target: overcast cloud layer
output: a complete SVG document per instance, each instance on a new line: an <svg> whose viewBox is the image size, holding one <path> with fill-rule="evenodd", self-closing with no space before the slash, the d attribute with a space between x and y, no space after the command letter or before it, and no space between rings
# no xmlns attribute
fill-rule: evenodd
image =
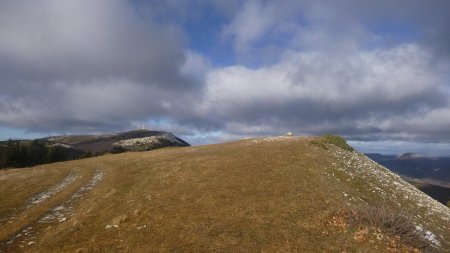
<svg viewBox="0 0 450 253"><path fill-rule="evenodd" d="M132 128L144 123L149 127L172 131L195 143L222 141L248 136L277 135L291 131L297 134L313 134L334 133L343 135L364 149L379 151L381 142L387 151L400 151L399 142L407 152L409 143L416 149L424 142L424 152L434 143L439 149L434 154L450 154L450 29L449 1L353 1L191 1L135 1L101 0L96 1L46 0L24 1L2 0L0 4L0 127L40 133L81 133L119 131Z"/></svg>

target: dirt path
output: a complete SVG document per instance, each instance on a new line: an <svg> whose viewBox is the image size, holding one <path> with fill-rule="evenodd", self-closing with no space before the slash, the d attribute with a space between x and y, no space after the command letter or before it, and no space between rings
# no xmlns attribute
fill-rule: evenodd
<svg viewBox="0 0 450 253"><path fill-rule="evenodd" d="M32 208L40 204L63 190L68 186L78 179L79 179L79 175L78 175L72 170L62 181L52 186L48 189L35 195L27 200L23 205L19 207L12 213L3 217L1 217L0 224L1 227L5 227L9 224L11 224L21 217L23 214Z"/></svg>
<svg viewBox="0 0 450 253"><path fill-rule="evenodd" d="M34 196L29 200L25 208L29 208L42 202L56 194L65 188L79 178L76 174L72 171L63 181L53 186L49 189Z"/></svg>
<svg viewBox="0 0 450 253"><path fill-rule="evenodd" d="M45 191L38 194L29 199L25 204L21 214L15 216L11 218L6 226L0 230L0 253L22 251L36 243L39 235L39 231L51 229L52 225L64 222L69 218L74 215L74 204L83 199L84 194L93 189L97 183L101 181L103 177L103 170L97 169L84 177L72 171L64 180Z"/></svg>

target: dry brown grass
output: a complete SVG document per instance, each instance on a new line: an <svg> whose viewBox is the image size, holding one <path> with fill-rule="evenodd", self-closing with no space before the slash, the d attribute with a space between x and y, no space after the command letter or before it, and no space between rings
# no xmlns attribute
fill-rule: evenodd
<svg viewBox="0 0 450 253"><path fill-rule="evenodd" d="M349 223L354 226L367 226L373 228L377 231L396 237L404 244L425 252L435 252L431 242L425 238L424 234L416 229L416 226L411 219L406 213L397 213L382 207L364 206L366 207L361 207L347 214L346 218Z"/></svg>
<svg viewBox="0 0 450 253"><path fill-rule="evenodd" d="M68 174L68 170L62 169L47 168L44 166L40 166L28 169L8 169L0 170L0 217L4 217L8 214L13 213L15 209L19 208L27 199L38 193L43 191L48 188L56 182L61 180Z"/></svg>
<svg viewBox="0 0 450 253"><path fill-rule="evenodd" d="M357 242L365 244L381 245L384 252L438 252L431 242L432 241L426 239L425 234L417 229L411 218L407 216L407 213L397 213L384 207L368 206L361 206L357 207L353 207L344 211L340 210L333 213L328 220L328 224L337 227L343 231L354 231L353 237Z"/></svg>
<svg viewBox="0 0 450 253"><path fill-rule="evenodd" d="M268 141L249 140L225 144L158 150L148 152L111 155L44 166L38 170L52 170L60 172L59 180L71 169L75 169L84 177L57 195L32 210L25 211L23 223L34 227L34 244L24 245L18 240L5 249L9 251L42 252L343 252L380 252L376 248L358 243L353 238L353 233L325 224L324 219L331 210L352 204L343 194L337 194L340 186L330 181L324 170L333 160L324 149L311 145L311 138L292 138ZM48 224L37 224L37 217L70 197L73 192L90 178L95 169L100 169L105 173L101 182L74 204L73 216L67 216L67 221ZM23 225L1 230L4 236L0 238L3 243ZM47 186L58 181L56 175ZM34 169L23 169L25 175Z"/></svg>

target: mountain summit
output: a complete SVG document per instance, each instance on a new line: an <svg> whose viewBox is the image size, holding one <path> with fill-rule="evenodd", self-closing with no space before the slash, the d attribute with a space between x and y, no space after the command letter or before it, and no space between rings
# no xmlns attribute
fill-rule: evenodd
<svg viewBox="0 0 450 253"><path fill-rule="evenodd" d="M349 147L344 140L337 137L304 137L282 136L242 140L229 143L171 149L161 149L144 152L130 152L29 168L4 170L0 171L0 196L8 196L0 200L0 252L370 252L450 252L450 210L412 186L390 171Z"/></svg>

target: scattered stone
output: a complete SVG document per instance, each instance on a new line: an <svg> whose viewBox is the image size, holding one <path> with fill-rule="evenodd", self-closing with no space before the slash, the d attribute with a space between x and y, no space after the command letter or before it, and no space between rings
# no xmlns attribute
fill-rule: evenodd
<svg viewBox="0 0 450 253"><path fill-rule="evenodd" d="M147 225L140 225L142 226L138 226L137 229L139 230L143 229L147 227Z"/></svg>
<svg viewBox="0 0 450 253"><path fill-rule="evenodd" d="M120 226L116 224L109 224L104 228L107 229L113 228L117 228Z"/></svg>
<svg viewBox="0 0 450 253"><path fill-rule="evenodd" d="M34 241L30 241L29 243L28 241L28 245L36 244L35 243Z"/></svg>
<svg viewBox="0 0 450 253"><path fill-rule="evenodd" d="M67 219L68 218L64 217L60 219L59 220L60 223L66 221Z"/></svg>
<svg viewBox="0 0 450 253"><path fill-rule="evenodd" d="M426 230L422 227L420 226L416 226L416 230L424 235L423 236L423 237L432 243L437 246L440 246L440 242L437 239L435 234L430 231Z"/></svg>

